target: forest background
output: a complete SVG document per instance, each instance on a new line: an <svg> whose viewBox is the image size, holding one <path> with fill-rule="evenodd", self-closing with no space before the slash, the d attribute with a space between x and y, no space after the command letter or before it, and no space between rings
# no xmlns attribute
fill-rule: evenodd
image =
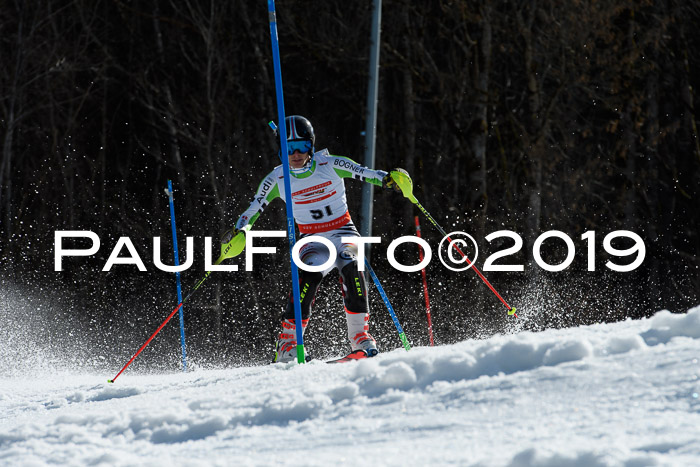
<svg viewBox="0 0 700 467"><path fill-rule="evenodd" d="M439 343L520 330L618 320L665 308L682 312L700 299L700 150L696 113L700 58L700 5L680 0L593 1L533 0L504 1L383 0L376 168L405 167L413 176L416 196L445 229L469 231L481 244L480 266L488 255L512 245L509 241L486 243L486 234L503 229L517 231L525 241L523 249L501 263L524 264L524 272L486 274L499 292L520 311L519 321L508 317L503 306L471 271L455 274L432 260L428 274L436 336ZM32 324L31 338L73 349L76 360L124 360L176 306L174 277L153 267L152 236L163 238L162 261L171 265L172 252L168 201L163 189L173 180L182 261L186 236L195 237L195 265L182 276L185 292L204 274L203 237L218 237L248 205L259 182L278 162L276 141L266 123L277 118L267 10L264 1L9 0L0 3L0 145L0 257L6 331L10 320ZM276 2L286 111L308 117L316 128L317 148L363 161L372 1L288 0ZM216 273L184 308L190 356L213 362L268 361L290 280L287 244L280 238L277 255L257 259L254 272ZM387 264L385 250L392 238L414 234L415 207L397 194L375 190L373 233L384 239L372 254L374 265L414 345L428 342L420 273L400 273ZM338 352L346 338L337 277L331 274L320 288L308 339L319 354ZM632 230L643 237L648 252L644 264L632 273L611 272L604 263L612 257L601 248L604 235L618 229ZM576 244L575 262L565 272L548 273L532 261L532 246L539 234L553 229L564 231ZM64 272L54 272L54 231L91 230L99 235L103 246L94 257L64 259ZM108 273L100 271L120 236L130 236L149 271L119 264ZM177 366L179 347L177 325L168 326L144 360ZM380 299L371 291L374 333L385 349L401 345ZM285 230L285 206L278 200L267 209L255 228ZM596 231L596 271L587 271L585 231ZM359 223L361 182L347 181L350 210ZM553 240L545 251L548 263L557 264L566 255ZM422 217L423 235L435 247L441 238ZM400 253L406 263L416 263L418 252L405 247Z"/></svg>

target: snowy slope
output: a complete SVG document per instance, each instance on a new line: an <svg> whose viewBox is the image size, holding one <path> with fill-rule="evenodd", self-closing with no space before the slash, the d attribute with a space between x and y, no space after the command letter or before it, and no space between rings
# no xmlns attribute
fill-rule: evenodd
<svg viewBox="0 0 700 467"><path fill-rule="evenodd" d="M0 380L0 465L274 465L400 465L595 466L700 465L700 311L698 307L677 316L663 310L650 319L504 336L434 348L397 349L363 362L335 365L313 362L303 365L283 364L246 368L195 371L187 374L138 375L128 370L112 385L105 382L112 374L2 376Z"/></svg>

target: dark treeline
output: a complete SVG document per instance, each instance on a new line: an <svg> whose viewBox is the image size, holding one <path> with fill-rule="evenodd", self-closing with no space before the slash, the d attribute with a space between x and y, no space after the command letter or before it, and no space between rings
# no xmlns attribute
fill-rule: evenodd
<svg viewBox="0 0 700 467"><path fill-rule="evenodd" d="M562 1L437 1L383 0L376 168L405 167L414 178L416 196L446 230L466 230L481 240L480 266L488 255L511 244L488 245L486 234L507 228L521 234L524 249L500 262L525 264L525 273L491 273L492 283L527 317L532 328L644 316L664 307L680 312L697 302L700 289L700 201L700 145L695 112L700 64L699 5L681 0ZM32 290L64 290L68 313L79 314L92 331L108 334L122 321L137 322L137 340L174 304L172 277L153 267L151 237L162 236L164 263L171 257L169 216L164 187L173 179L183 257L185 235L196 237L197 261L182 277L185 289L203 274L203 236L217 237L247 206L259 181L278 162L276 143L266 123L277 116L266 2L170 0L34 1L0 1L0 144L0 249L5 283L22 284ZM372 1L289 0L277 2L286 111L308 117L316 128L317 146L362 162ZM230 345L243 334L259 336L269 345L288 285L286 245L278 241L279 255L261 260L255 273L220 274L193 302L187 324L202 346ZM472 273L451 274L434 260L429 267L437 332L445 341L509 329L504 309ZM399 274L387 265L382 253L391 239L414 233L412 204L399 196L377 190L373 233L384 238L374 263L417 343L425 342L419 274ZM635 231L646 241L647 259L634 273L612 273L604 265L611 257L602 249L603 236L618 228ZM576 243L576 262L564 273L546 273L532 261L532 244L543 231L563 230ZM65 260L62 274L52 271L55 230L92 230L103 240L96 257ZM150 271L141 274L134 266L115 266L110 274L100 271L120 235L131 237ZM284 205L277 201L258 223L260 228L284 230ZM316 307L341 308L334 278L327 278ZM596 231L596 272L587 272L585 231ZM394 339L380 301L373 296L378 335ZM359 222L361 186L348 180L351 211ZM423 232L436 247L439 238L423 218ZM414 252L403 251L407 263L417 261ZM547 261L556 265L559 252L551 251ZM336 340L345 334L339 324Z"/></svg>

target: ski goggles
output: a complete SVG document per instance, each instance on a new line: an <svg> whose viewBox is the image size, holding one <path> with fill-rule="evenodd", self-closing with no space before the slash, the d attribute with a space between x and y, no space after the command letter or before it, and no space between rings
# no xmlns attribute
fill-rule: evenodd
<svg viewBox="0 0 700 467"><path fill-rule="evenodd" d="M287 142L288 155L292 155L297 149L301 154L311 152L313 148L312 142L309 140L294 140Z"/></svg>

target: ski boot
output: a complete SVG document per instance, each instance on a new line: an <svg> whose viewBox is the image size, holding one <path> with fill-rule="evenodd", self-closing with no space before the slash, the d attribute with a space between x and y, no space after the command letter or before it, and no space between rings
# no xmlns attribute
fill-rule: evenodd
<svg viewBox="0 0 700 467"><path fill-rule="evenodd" d="M363 332L363 333L356 335L353 341L352 347L352 351L362 350L366 353L368 357L372 357L376 356L379 352L375 339L367 332Z"/></svg>
<svg viewBox="0 0 700 467"><path fill-rule="evenodd" d="M273 358L272 363L284 363L292 361L296 361L297 357L296 340L296 328L294 320L284 320L282 323L282 331L279 335L275 345L275 352ZM302 335L308 324L308 319L302 321Z"/></svg>

